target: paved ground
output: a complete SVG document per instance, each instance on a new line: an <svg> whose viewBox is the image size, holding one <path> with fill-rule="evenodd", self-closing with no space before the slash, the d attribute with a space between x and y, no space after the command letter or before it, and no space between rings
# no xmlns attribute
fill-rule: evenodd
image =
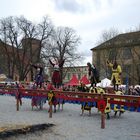
<svg viewBox="0 0 140 140"><path fill-rule="evenodd" d="M23 101L23 105L24 106L20 107L20 111L16 111L16 105L15 98L10 96L0 96L0 127L4 127L20 125L28 125L46 123L51 123L56 125L47 130L30 134L25 135L21 135L14 137L9 138L9 140L39 140L37 139L46 140L86 140L84 139L91 140L140 140L140 113L134 112L125 112L119 119L118 115L115 119L113 116L113 111L111 114L111 118L110 120L106 120L106 127L105 129L101 129L101 124L100 115L95 108L92 110L92 114L89 118L87 111L83 116L80 116L81 111L80 109L80 105L72 104L65 104L64 106L64 110L62 111L57 111L57 113L53 113L53 117L49 119L48 108L48 104L45 104L44 109L40 111L36 109L35 108L33 112L31 109L31 103L30 99L24 99Z"/></svg>

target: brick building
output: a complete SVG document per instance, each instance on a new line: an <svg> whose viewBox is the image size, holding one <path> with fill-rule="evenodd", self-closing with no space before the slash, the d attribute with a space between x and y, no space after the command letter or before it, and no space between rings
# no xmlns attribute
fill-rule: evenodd
<svg viewBox="0 0 140 140"><path fill-rule="evenodd" d="M32 38L33 39L25 38L27 39L22 39L21 44L22 45L18 48L16 47L5 43L0 40L0 68L2 72L10 78L17 81L19 80L19 75L18 66L17 62L19 61L16 59L20 59L20 61L24 64L22 65L28 66L28 71L27 69L28 74L26 76L24 80L27 81L31 81L31 72L29 66L30 68L30 62L35 63L38 61L39 53L39 49L40 41L36 39ZM33 70L33 75L35 72L35 70Z"/></svg>
<svg viewBox="0 0 140 140"><path fill-rule="evenodd" d="M65 83L69 81L72 77L73 75L77 75L76 76L78 79L79 81L85 74L88 78L88 67L86 66L77 66L73 67L64 67L63 70L63 83Z"/></svg>
<svg viewBox="0 0 140 140"><path fill-rule="evenodd" d="M91 49L92 53L92 61L97 67L99 71L100 75L100 79L106 78L106 77L110 78L111 76L111 70L107 67L106 62L107 60L111 61L115 60L121 65L122 69L122 76L123 84L126 84L127 82L131 85L133 85L140 84L140 31L136 31L138 32L131 32L123 34L120 34L113 38Z"/></svg>

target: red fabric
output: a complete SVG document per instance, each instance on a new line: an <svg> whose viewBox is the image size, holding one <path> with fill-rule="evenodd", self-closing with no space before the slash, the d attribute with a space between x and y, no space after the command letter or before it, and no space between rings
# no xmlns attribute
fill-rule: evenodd
<svg viewBox="0 0 140 140"><path fill-rule="evenodd" d="M37 98L32 98L31 102L31 106L37 106Z"/></svg>
<svg viewBox="0 0 140 140"><path fill-rule="evenodd" d="M80 96L82 97L81 98L74 97L72 96L68 96L67 92L62 92L64 93L60 95L56 93L56 98L61 99L73 101L78 101L89 102L87 101L91 102L93 101L98 102L98 99L92 98L85 98L82 96L84 96L83 92ZM134 107L140 107L140 101L135 102L123 101L119 101L109 100L108 103L113 104L123 105L131 107L131 106ZM37 93L39 94L35 94L36 92L34 93L35 90L29 90L32 91L28 93L24 92L27 90L25 88L25 91L21 93L22 96L25 97L23 96L27 97L25 96L40 97L47 97L47 94L43 94L40 92ZM1 94L8 94L15 95L15 91L14 88L12 92L12 90L10 91L0 91Z"/></svg>
<svg viewBox="0 0 140 140"><path fill-rule="evenodd" d="M55 90L55 89L51 83L50 82L47 86L47 90Z"/></svg>
<svg viewBox="0 0 140 140"><path fill-rule="evenodd" d="M106 102L103 100L99 100L97 104L99 105L97 105L99 110L102 112L104 112L104 111L106 107Z"/></svg>
<svg viewBox="0 0 140 140"><path fill-rule="evenodd" d="M53 73L52 80L53 84L60 84L61 83L60 72L58 71L54 71Z"/></svg>
<svg viewBox="0 0 140 140"><path fill-rule="evenodd" d="M81 79L80 82L86 85L86 84L90 84L90 82L85 74Z"/></svg>
<svg viewBox="0 0 140 140"><path fill-rule="evenodd" d="M75 86L79 85L79 81L76 76L77 75L73 75L72 79L65 85Z"/></svg>

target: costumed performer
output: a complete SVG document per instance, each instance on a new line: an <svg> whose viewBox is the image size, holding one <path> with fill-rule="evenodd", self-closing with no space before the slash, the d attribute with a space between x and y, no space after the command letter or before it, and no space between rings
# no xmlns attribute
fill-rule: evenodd
<svg viewBox="0 0 140 140"><path fill-rule="evenodd" d="M98 71L95 66L96 65L92 65L89 61L87 64L88 68L88 73L89 79L91 83L91 87L96 86L96 85L99 81L99 75Z"/></svg>
<svg viewBox="0 0 140 140"><path fill-rule="evenodd" d="M114 90L118 91L118 86L121 85L121 75L122 71L121 66L117 64L116 60L112 63L111 64L108 60L107 62L107 65L112 68L112 72L111 81L114 87Z"/></svg>
<svg viewBox="0 0 140 140"><path fill-rule="evenodd" d="M59 86L60 86L62 81L60 73L60 69L63 65L64 64L64 60L60 62L57 61L53 62L51 62L53 61L49 59L50 64L53 66L53 73L52 78L52 82L55 87L55 88L59 88Z"/></svg>
<svg viewBox="0 0 140 140"><path fill-rule="evenodd" d="M35 78L34 78L37 89L38 87L41 88L42 88L42 85L44 81L43 74L43 66L42 65L38 63L38 64L35 65L33 64L30 65L36 69L36 73Z"/></svg>
<svg viewBox="0 0 140 140"><path fill-rule="evenodd" d="M47 83L47 90L49 90L48 95L48 102L49 106L50 104L54 105L54 114L56 111L56 105L58 104L57 100L55 96L55 94L53 90L55 90L55 89L51 82L49 80ZM47 112L50 112L50 108L49 111Z"/></svg>
<svg viewBox="0 0 140 140"><path fill-rule="evenodd" d="M120 105L114 104L114 113L115 111L114 116L118 115L117 114L117 112L119 112L119 116L121 116L121 114L125 112L124 107L124 105ZM118 90L119 91L115 91L115 94L118 95L124 95L123 92ZM124 101L122 102L126 101L124 99L120 99L114 98L115 101Z"/></svg>

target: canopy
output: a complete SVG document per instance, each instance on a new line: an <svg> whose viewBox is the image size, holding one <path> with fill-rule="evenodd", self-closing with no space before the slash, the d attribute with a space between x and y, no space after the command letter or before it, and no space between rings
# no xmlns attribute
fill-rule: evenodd
<svg viewBox="0 0 140 140"><path fill-rule="evenodd" d="M75 86L79 85L79 81L77 77L75 76L77 75L73 75L71 79L66 85Z"/></svg>
<svg viewBox="0 0 140 140"><path fill-rule="evenodd" d="M111 80L108 79L108 78L104 78L106 79L101 80L101 87L107 87L111 85Z"/></svg>
<svg viewBox="0 0 140 140"><path fill-rule="evenodd" d="M7 78L5 74L0 74L0 81L3 81Z"/></svg>
<svg viewBox="0 0 140 140"><path fill-rule="evenodd" d="M90 84L90 82L87 77L86 75L85 75L81 78L80 83L82 83L86 85Z"/></svg>

